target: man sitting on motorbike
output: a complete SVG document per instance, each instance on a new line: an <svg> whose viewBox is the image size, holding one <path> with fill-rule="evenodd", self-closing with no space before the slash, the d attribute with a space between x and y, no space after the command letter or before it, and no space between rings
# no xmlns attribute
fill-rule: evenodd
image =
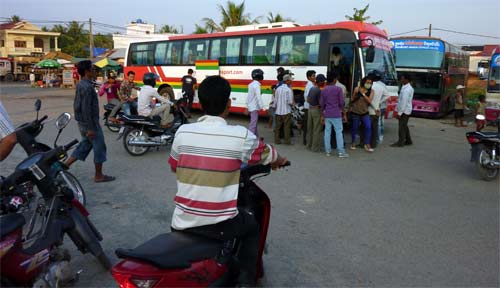
<svg viewBox="0 0 500 288"><path fill-rule="evenodd" d="M221 240L231 240L237 238L241 239L241 248L239 256L241 263L241 272L239 276L239 283L243 286L255 286L259 234L258 225L253 215L243 210L238 210L237 203L240 173L240 168L243 163L251 165L271 163L273 170L286 163L287 159L278 155L277 151L273 146L265 144L246 128L242 126L228 125L224 119L228 114L231 103L230 95L231 89L228 81L219 76L209 76L199 86L199 102L206 116L200 117L196 123L182 125L177 132L171 150L169 161L172 170L176 173L178 188L175 199L175 208L172 219L172 230L179 230Z"/></svg>
<svg viewBox="0 0 500 288"><path fill-rule="evenodd" d="M170 108L172 104L166 97L160 96L154 88L156 84L157 75L153 73L146 73L143 77L143 81L144 85L141 89L138 99L138 114L142 116L152 117L155 116L161 116L161 128L167 128L171 126L174 119L173 115L170 112ZM154 97L161 102L161 106L155 107L152 101Z"/></svg>

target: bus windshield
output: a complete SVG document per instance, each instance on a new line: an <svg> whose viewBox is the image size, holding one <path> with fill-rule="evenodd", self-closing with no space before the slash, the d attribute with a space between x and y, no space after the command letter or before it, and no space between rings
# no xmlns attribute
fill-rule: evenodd
<svg viewBox="0 0 500 288"><path fill-rule="evenodd" d="M443 64L445 49L444 43L440 40L428 39L395 39L391 41L393 44L393 48L395 52L396 60L396 67L415 68L429 68L440 69Z"/></svg>
<svg viewBox="0 0 500 288"><path fill-rule="evenodd" d="M375 48L375 57L373 62L369 63L365 62L365 69L366 75L375 70L377 70L385 74L382 80L385 84L390 85L395 84L397 80L397 76L395 68L393 61L393 57L390 51L382 49ZM364 46L363 51L364 56L366 56L366 51L368 48Z"/></svg>
<svg viewBox="0 0 500 288"><path fill-rule="evenodd" d="M426 51L418 50L403 50L395 49L396 61L396 66L399 67L424 68L433 68L440 69L442 65L443 61L444 53L439 51L425 50Z"/></svg>

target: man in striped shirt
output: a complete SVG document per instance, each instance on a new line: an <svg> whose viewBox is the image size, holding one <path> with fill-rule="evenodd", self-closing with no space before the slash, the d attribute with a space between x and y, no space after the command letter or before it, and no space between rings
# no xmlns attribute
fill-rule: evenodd
<svg viewBox="0 0 500 288"><path fill-rule="evenodd" d="M250 165L271 163L274 169L286 162L286 158L280 157L273 146L265 144L246 128L242 126L228 125L224 119L228 114L231 105L230 94L230 86L227 80L219 76L209 76L200 84L198 93L200 104L206 115L202 117L195 123L181 126L176 133L175 139L172 145L169 163L177 178L178 189L175 199L175 207L172 219L172 230L180 230L222 240L241 239L242 247L239 257L241 262L240 284L244 286L248 285L255 286L256 269L258 250L258 225L253 215L237 208L237 203L240 173L240 167L244 162Z"/></svg>

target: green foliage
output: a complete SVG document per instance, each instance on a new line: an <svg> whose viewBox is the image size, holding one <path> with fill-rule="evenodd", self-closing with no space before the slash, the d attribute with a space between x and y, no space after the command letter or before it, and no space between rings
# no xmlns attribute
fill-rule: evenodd
<svg viewBox="0 0 500 288"><path fill-rule="evenodd" d="M94 35L94 46L96 47L100 47L110 49L114 48L113 47L113 40L112 35L108 34L106 36L99 33L96 35Z"/></svg>
<svg viewBox="0 0 500 288"><path fill-rule="evenodd" d="M274 16L272 12L269 12L267 16L267 20L269 23L280 22L293 22L296 20L286 17L286 18L282 16L282 15L278 13L275 15Z"/></svg>
<svg viewBox="0 0 500 288"><path fill-rule="evenodd" d="M159 33L168 33L179 34L179 30L175 27L170 25L164 25L164 27L163 25L159 31Z"/></svg>
<svg viewBox="0 0 500 288"><path fill-rule="evenodd" d="M367 11L369 7L369 4L368 4L362 9L353 8L354 12L353 16L345 15L345 18L352 21L356 21L365 22L371 18L370 16L365 16L365 14ZM371 22L371 24L375 25L379 25L383 23L383 21L382 20L378 20L380 21Z"/></svg>
<svg viewBox="0 0 500 288"><path fill-rule="evenodd" d="M208 32L207 28L200 26L197 24L195 26L196 28L194 32L192 33L195 34L204 34L208 33Z"/></svg>
<svg viewBox="0 0 500 288"><path fill-rule="evenodd" d="M21 20L20 16L16 15L12 15L10 19L10 22L15 23L20 22L22 19Z"/></svg>
<svg viewBox="0 0 500 288"><path fill-rule="evenodd" d="M245 14L245 1L238 5L231 1L227 1L226 7L219 4L218 7L222 17L222 20L218 23L211 18L203 18L202 21L204 21L206 30L210 33L216 32L220 32L224 31L227 27L232 26L238 26L243 25L254 24L259 23L259 17L251 20L250 14Z"/></svg>

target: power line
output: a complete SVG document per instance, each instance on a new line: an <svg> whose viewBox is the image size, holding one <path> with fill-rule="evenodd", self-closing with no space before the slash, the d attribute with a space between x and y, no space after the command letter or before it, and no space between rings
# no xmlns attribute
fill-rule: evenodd
<svg viewBox="0 0 500 288"><path fill-rule="evenodd" d="M440 31L458 34L471 36L487 38L496 39L500 39L500 37L494 36L485 35L473 33L463 32L446 29L441 28L437 28L433 27L432 30ZM422 31L427 31L430 29L428 28L421 28L423 29L418 29L406 32L399 33L390 35L390 37L412 33Z"/></svg>
<svg viewBox="0 0 500 288"><path fill-rule="evenodd" d="M406 32L394 34L390 35L390 37L392 37L402 35L411 33L416 32L427 30L429 29L427 28L421 28L423 29L419 29Z"/></svg>

